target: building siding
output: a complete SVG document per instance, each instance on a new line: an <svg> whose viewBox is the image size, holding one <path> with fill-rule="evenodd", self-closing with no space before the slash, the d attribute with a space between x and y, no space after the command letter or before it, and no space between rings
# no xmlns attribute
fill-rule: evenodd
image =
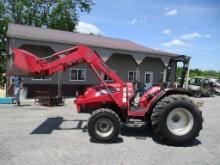
<svg viewBox="0 0 220 165"><path fill-rule="evenodd" d="M125 51L102 48L92 47L92 49L96 51L111 69L116 71L123 81L128 81L128 71L139 71L139 81L144 82L144 74L148 71L153 72L153 85L158 83L161 79L162 73L165 68L161 58L165 58L169 59L171 57L166 57L158 55L149 54L145 54L138 52ZM66 94L65 95L71 96L75 95L77 90L80 94L86 86L96 84L100 83L96 75L87 64L81 64L70 68L65 71L61 73L62 88ZM9 70L12 63L12 56L11 56L13 48L21 48L31 52L39 57L45 57L55 52L68 48L73 47L74 45L59 43L61 44L55 43L42 41L29 40L25 39L9 38L8 42L9 42L8 68ZM24 77L24 83L29 90L29 96L34 96L34 91L39 90L57 90L58 78L58 73L52 75L50 80L32 80L32 77ZM70 81L70 70L75 68L86 69L86 81ZM175 70L172 70L171 79L174 80L175 78ZM171 64L174 66L177 64Z"/></svg>
<svg viewBox="0 0 220 165"><path fill-rule="evenodd" d="M106 62L110 68L116 72L123 81L128 81L128 71L134 70L134 72L137 68L137 65L135 61L132 57L133 56L128 55L118 54L113 54Z"/></svg>
<svg viewBox="0 0 220 165"><path fill-rule="evenodd" d="M153 85L154 85L158 83L162 80L162 73L164 69L164 66L161 60L159 59L148 57L146 57L140 65L139 67L140 73L140 81L143 82L144 82L145 74L145 72L153 72Z"/></svg>

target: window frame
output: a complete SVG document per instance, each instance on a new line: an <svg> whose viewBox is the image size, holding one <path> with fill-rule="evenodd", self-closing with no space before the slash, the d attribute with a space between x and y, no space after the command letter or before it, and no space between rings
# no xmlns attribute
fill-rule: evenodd
<svg viewBox="0 0 220 165"><path fill-rule="evenodd" d="M128 70L128 75L127 80L131 82L138 80L137 79L137 71L135 70ZM129 80L129 73L131 72L135 73L135 79L133 80Z"/></svg>
<svg viewBox="0 0 220 165"><path fill-rule="evenodd" d="M154 76L153 78L154 75L152 71L145 71L144 76L144 82L146 85L146 74L149 74L150 76L150 81L147 83L151 83L153 86L153 80Z"/></svg>
<svg viewBox="0 0 220 165"><path fill-rule="evenodd" d="M86 81L86 75L87 77L86 68L72 68L71 70L70 68L69 75L69 81L80 81L81 82ZM78 71L80 70L84 70L85 72L85 76L84 80L73 80L71 78L71 71L73 70L77 70L77 77L76 75L77 79L78 79Z"/></svg>
<svg viewBox="0 0 220 165"><path fill-rule="evenodd" d="M189 81L189 85L200 86L202 85L202 79L198 78L191 78ZM193 80L193 84L192 82Z"/></svg>
<svg viewBox="0 0 220 165"><path fill-rule="evenodd" d="M40 76L40 78L36 78L32 77L32 80L35 81L51 81L51 76L45 76L49 78L47 79L43 79L43 76Z"/></svg>
<svg viewBox="0 0 220 165"><path fill-rule="evenodd" d="M109 78L111 78L105 74L103 72L102 74L102 79L106 82L113 82L113 80L112 79L108 80L105 80L105 75ZM111 70L115 73L117 72L113 69Z"/></svg>

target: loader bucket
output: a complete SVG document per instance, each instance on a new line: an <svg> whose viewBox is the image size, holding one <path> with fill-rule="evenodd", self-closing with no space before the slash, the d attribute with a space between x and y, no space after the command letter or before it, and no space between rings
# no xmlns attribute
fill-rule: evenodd
<svg viewBox="0 0 220 165"><path fill-rule="evenodd" d="M44 66L47 62L37 57L31 53L27 51L20 49L15 48L14 50L13 48L14 55L13 64L9 72L12 75L28 76L32 76L38 74L39 76L42 66Z"/></svg>

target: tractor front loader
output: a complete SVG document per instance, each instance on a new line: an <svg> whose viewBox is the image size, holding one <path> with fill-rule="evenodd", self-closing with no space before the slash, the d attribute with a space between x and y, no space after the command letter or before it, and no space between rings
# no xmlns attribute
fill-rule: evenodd
<svg viewBox="0 0 220 165"><path fill-rule="evenodd" d="M86 46L81 45L54 54L45 58L39 58L32 54L24 50L18 49L14 49L14 57L13 68L16 68L20 75L26 76L41 75L50 75L60 71L64 71L68 68L81 63L87 63L97 76L100 81L99 85L88 87L85 91L83 95L78 96L74 102L79 113L91 113L91 116L88 121L88 132L92 139L98 142L113 142L119 137L121 123L128 123L129 119L136 119L151 123L153 130L160 139L166 143L177 145L181 145L191 142L194 138L198 136L201 129L203 120L201 112L196 104L188 98L188 92L183 89L179 89L165 88L161 86L154 86L147 90L139 99L138 103L134 103L136 94L133 84L130 82L123 82L119 76L107 66L97 53ZM106 83L101 76L103 73L112 79L114 83Z"/></svg>

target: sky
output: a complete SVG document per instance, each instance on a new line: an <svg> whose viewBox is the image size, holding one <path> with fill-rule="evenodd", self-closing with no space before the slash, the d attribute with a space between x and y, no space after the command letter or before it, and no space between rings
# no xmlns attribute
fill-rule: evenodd
<svg viewBox="0 0 220 165"><path fill-rule="evenodd" d="M186 0L182 1L176 0L108 0L110 1L102 0L93 0L95 4L89 14L84 13L80 13L80 21L77 28L79 32L87 33L91 32L109 37L125 39L138 43L146 47L167 51L174 52L179 54L188 55L192 57L190 68L198 68L204 70L220 70L220 0Z"/></svg>

